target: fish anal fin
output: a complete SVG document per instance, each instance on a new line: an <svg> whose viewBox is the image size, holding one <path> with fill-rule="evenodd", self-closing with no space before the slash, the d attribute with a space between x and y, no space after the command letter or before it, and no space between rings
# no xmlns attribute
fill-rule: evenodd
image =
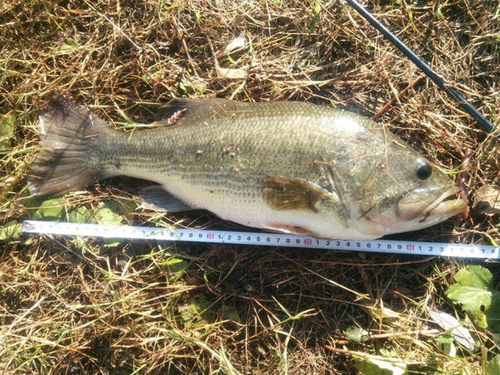
<svg viewBox="0 0 500 375"><path fill-rule="evenodd" d="M271 223L263 225L264 228L271 231L281 233L285 233L301 235L306 235L315 236L315 233L303 227L289 224L279 223Z"/></svg>
<svg viewBox="0 0 500 375"><path fill-rule="evenodd" d="M196 209L188 205L181 200L174 196L166 190L164 188L162 185L155 185L141 189L139 196L141 200L141 205L143 208L161 212L179 212L193 210Z"/></svg>
<svg viewBox="0 0 500 375"><path fill-rule="evenodd" d="M263 182L263 195L265 200L269 206L277 210L302 210L315 212L319 212L322 202L326 200L333 200L332 194L316 185L300 179L283 177L267 177Z"/></svg>
<svg viewBox="0 0 500 375"><path fill-rule="evenodd" d="M161 107L155 118L155 124L164 126L197 124L201 122L211 120L218 117L225 118L235 112L244 108L247 104L226 99L216 98L211 99L175 99Z"/></svg>

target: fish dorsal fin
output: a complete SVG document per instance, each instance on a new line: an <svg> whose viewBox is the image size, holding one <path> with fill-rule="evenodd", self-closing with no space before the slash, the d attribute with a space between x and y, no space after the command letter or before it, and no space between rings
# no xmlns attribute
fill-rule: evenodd
<svg viewBox="0 0 500 375"><path fill-rule="evenodd" d="M339 197L307 181L295 178L279 177L267 177L263 183L263 192L264 198L269 206L277 210L303 210L315 212L319 212L321 205L324 201L337 202Z"/></svg>
<svg viewBox="0 0 500 375"><path fill-rule="evenodd" d="M175 99L159 109L156 119L155 124L160 126L183 125L187 125L196 124L216 118L221 118L230 117L235 111L240 110L247 105L245 103L234 101L228 99L215 98L211 99Z"/></svg>

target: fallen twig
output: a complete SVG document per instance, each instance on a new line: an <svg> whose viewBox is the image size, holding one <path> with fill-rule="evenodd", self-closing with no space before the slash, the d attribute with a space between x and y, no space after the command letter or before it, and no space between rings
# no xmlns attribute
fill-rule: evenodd
<svg viewBox="0 0 500 375"><path fill-rule="evenodd" d="M407 87L402 90L394 97L385 104L372 118L375 121L379 119L397 100L399 98L406 94L410 89L414 87L425 77L424 75L420 75L417 79L410 83Z"/></svg>

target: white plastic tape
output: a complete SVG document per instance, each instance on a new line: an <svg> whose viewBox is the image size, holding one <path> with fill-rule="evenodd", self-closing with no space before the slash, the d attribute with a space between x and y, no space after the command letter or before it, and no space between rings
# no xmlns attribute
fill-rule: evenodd
<svg viewBox="0 0 500 375"><path fill-rule="evenodd" d="M233 231L220 231L204 229L176 229L115 225L85 224L42 221L23 221L23 232L37 234L123 239L138 239L162 241L176 241L206 243L214 243L240 245L249 245L337 250L345 250L380 253L405 254L465 258L492 259L500 259L500 247L496 246L464 244L438 243L410 241L377 240L359 241L317 239L313 237L287 234L261 233L256 233Z"/></svg>

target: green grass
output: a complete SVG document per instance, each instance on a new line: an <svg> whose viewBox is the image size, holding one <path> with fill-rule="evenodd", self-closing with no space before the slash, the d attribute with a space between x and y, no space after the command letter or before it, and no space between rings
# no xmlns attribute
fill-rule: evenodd
<svg viewBox="0 0 500 375"><path fill-rule="evenodd" d="M458 271L471 262L424 257L216 245L159 244L145 241L109 242L93 239L20 236L19 225L24 219L41 216L55 220L106 222L197 228L242 229L208 214L197 212L169 216L138 209L135 195L142 182L119 177L51 202L29 199L25 174L38 150L37 115L53 92L63 93L86 105L118 128L151 122L160 105L175 97L223 97L246 101L295 100L337 105L372 116L422 74L348 6L341 1L251 1L243 2L94 0L28 1L5 0L0 7L0 374L79 373L125 374L194 373L245 374L346 374L369 373L377 360L406 367L408 373L481 374L499 351L498 337L488 329L478 329L459 305L454 304L445 293ZM363 3L449 82L460 90L488 119L498 119L500 67L498 2L458 0L418 2L370 0ZM487 135L452 100L425 78L397 99L379 119L446 171L461 171L466 150L471 148L469 200L485 184L499 185L500 147L493 137ZM473 212L467 220L453 219L428 230L399 236L418 240L481 243L500 242L499 217ZM474 352L458 346L454 357L441 350L439 342L448 337L429 317L428 306L456 316L475 336L480 347ZM237 37L246 38L246 47L228 56L224 48ZM482 264L493 273L493 288L498 289L498 263ZM367 340L358 342L345 332L365 332ZM233 69L247 78L228 79L226 69Z"/></svg>

